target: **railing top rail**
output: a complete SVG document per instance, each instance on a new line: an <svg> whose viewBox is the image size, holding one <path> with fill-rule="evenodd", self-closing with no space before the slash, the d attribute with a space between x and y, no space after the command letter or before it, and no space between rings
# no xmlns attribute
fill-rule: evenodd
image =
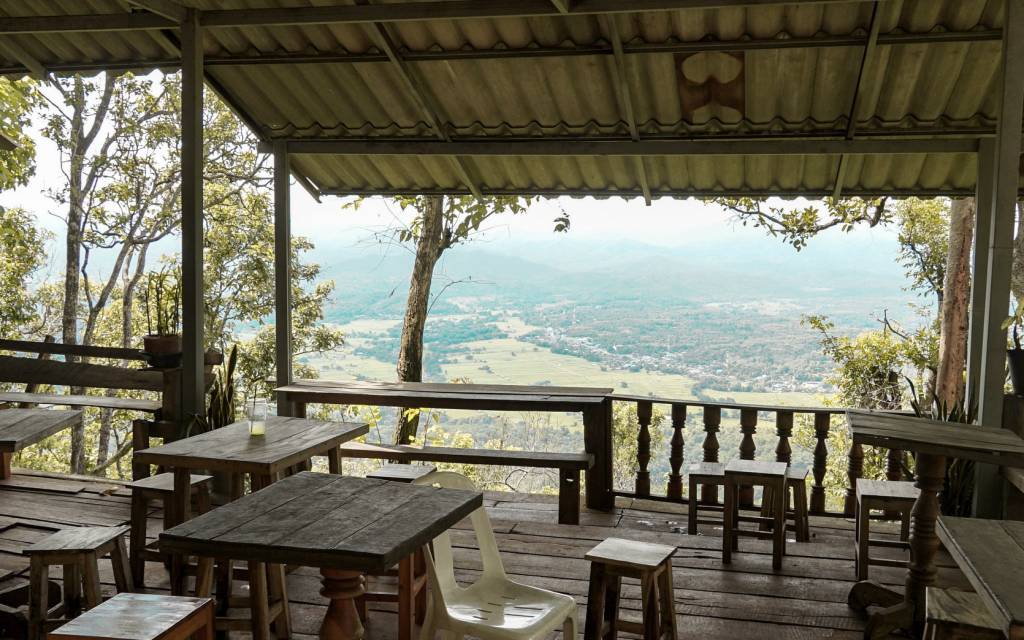
<svg viewBox="0 0 1024 640"><path fill-rule="evenodd" d="M787 412L812 414L817 413L842 414L850 410L845 407L833 407L817 406L813 407L799 406L770 405L709 401L694 398L690 399L671 398L614 393L609 397L613 400L620 401L644 401L656 404L667 404L700 407L715 407L734 410L754 410L760 412Z"/></svg>
<svg viewBox="0 0 1024 640"><path fill-rule="evenodd" d="M0 343L0 350L5 350L26 353L38 353L67 355L112 359L147 361L148 357L144 352L138 349L67 344L51 342L43 342L2 339Z"/></svg>

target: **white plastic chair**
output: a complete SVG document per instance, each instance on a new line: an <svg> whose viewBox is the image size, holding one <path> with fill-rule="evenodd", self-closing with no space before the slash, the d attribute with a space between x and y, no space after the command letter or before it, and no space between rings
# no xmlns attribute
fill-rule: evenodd
<svg viewBox="0 0 1024 640"><path fill-rule="evenodd" d="M577 608L573 597L511 581L505 574L489 518L482 507L470 515L483 565L482 575L476 582L466 587L459 586L455 578L451 540L448 531L433 539L433 550L425 552L430 591L426 615L419 640L433 640L436 632L440 630L443 640L462 640L463 636L469 635L486 640L532 640L544 637L562 625L564 640L576 640ZM433 485L453 489L476 490L472 482L461 474L449 472L435 472L417 480L416 484Z"/></svg>

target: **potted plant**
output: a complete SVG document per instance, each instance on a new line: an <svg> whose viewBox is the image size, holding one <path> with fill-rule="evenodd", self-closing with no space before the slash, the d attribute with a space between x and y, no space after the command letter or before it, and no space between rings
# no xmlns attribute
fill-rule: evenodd
<svg viewBox="0 0 1024 640"><path fill-rule="evenodd" d="M1011 327L1012 345L1007 351L1007 360L1013 392L1017 396L1024 396L1024 349L1021 345L1020 334L1021 326L1024 321L1024 309L1019 303L1014 313L1003 324L1004 329Z"/></svg>
<svg viewBox="0 0 1024 640"><path fill-rule="evenodd" d="M180 306L181 292L179 279L176 272L165 268L158 272L148 274L146 285L142 296L145 309L148 333L143 338L143 350L150 358L150 364L157 367L172 368L180 364L182 349L181 337L179 332L180 324Z"/></svg>

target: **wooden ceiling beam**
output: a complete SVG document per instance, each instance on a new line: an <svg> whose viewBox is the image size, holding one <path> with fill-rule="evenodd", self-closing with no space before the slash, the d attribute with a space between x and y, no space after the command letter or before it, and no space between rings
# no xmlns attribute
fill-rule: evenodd
<svg viewBox="0 0 1024 640"><path fill-rule="evenodd" d="M801 4L838 4L868 0L581 0L566 4L567 15L550 0L422 0L413 2L366 5L348 5L254 9L235 9L203 11L200 18L202 27L231 27L318 24L376 23L519 17L628 13ZM178 27L179 21L148 11L143 12L45 16L0 17L0 33L80 32L160 29ZM177 15L167 5L161 2L162 12Z"/></svg>
<svg viewBox="0 0 1024 640"><path fill-rule="evenodd" d="M531 139L455 141L377 139L365 140L294 139L288 141L288 153L306 154L357 155L488 156L552 157L603 156L764 155L829 155L854 154L887 155L931 153L975 153L978 148L978 138L918 139L899 138L887 139L819 139L797 138L777 139L758 137L736 140L707 139L699 140L666 139L614 140L562 139L553 137L540 140Z"/></svg>

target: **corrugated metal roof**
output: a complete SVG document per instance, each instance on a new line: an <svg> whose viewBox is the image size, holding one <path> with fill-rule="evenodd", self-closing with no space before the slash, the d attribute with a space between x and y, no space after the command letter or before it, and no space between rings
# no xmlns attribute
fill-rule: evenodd
<svg viewBox="0 0 1024 640"><path fill-rule="evenodd" d="M609 42L615 32L623 44L625 80L640 139L846 135L873 7L872 2L831 2L572 16L551 16L395 22L382 27L403 60L397 65L386 59L374 24L220 27L204 29L208 77L264 138L390 139L556 139L570 147L575 139L630 139L631 127ZM997 76L1003 3L996 0L889 0L878 5L880 39L873 65L866 70L854 124L858 135L983 135L995 128ZM646 181L653 196L722 193L829 194L835 185L839 156L648 156L639 164L633 157L541 156L462 157L460 161L477 188L486 193L601 194L639 195ZM297 155L292 168L324 192L402 193L469 189L453 159L447 156L363 156ZM970 193L975 180L975 158L970 152L848 156L843 174L844 193ZM164 34L154 31L70 32L2 36L48 68L169 64L175 55ZM121 0L7 0L0 7L4 16L124 14ZM344 3L297 0L193 0L183 3L202 10L326 6ZM813 38L826 46L784 47L785 42ZM443 124L440 135L420 103L425 102ZM21 62L0 59L0 66L12 72ZM420 88L419 100L402 73Z"/></svg>

